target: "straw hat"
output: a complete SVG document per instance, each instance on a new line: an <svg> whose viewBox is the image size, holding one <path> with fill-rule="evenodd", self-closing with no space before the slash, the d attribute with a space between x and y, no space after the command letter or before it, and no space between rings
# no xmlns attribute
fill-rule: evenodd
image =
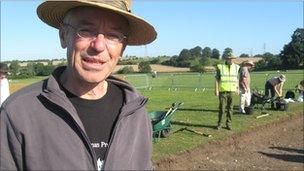
<svg viewBox="0 0 304 171"><path fill-rule="evenodd" d="M47 1L43 3L38 6L37 11L38 16L42 21L55 28L59 28L63 21L65 14L71 9L76 7L85 6L95 7L101 9L109 10L115 13L119 14L123 16L128 20L130 27L130 32L128 36L127 43L129 45L142 45L150 43L156 39L157 34L153 26L144 20L137 16L131 13L131 0L77 0L75 1Z"/></svg>
<svg viewBox="0 0 304 171"><path fill-rule="evenodd" d="M281 82L285 82L286 80L286 76L282 74L278 77Z"/></svg>
<svg viewBox="0 0 304 171"><path fill-rule="evenodd" d="M248 60L247 60L243 62L243 65L249 65L254 66L254 63L252 61Z"/></svg>
<svg viewBox="0 0 304 171"><path fill-rule="evenodd" d="M230 51L227 55L226 59L235 59L236 58L235 55L231 52Z"/></svg>

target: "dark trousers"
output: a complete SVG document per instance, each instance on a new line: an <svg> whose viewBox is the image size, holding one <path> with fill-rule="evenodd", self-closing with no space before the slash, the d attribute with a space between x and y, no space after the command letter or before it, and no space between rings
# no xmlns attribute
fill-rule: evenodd
<svg viewBox="0 0 304 171"><path fill-rule="evenodd" d="M270 82L267 81L265 85L265 97L268 98L269 98L269 93L271 96L271 102L272 100L271 104L271 108L274 108L274 103L273 102L275 97L275 93L274 86L272 86Z"/></svg>
<svg viewBox="0 0 304 171"><path fill-rule="evenodd" d="M220 92L219 95L219 107L218 122L218 126L221 126L222 122L222 117L225 112L225 109L227 109L226 120L226 126L231 126L233 110L233 105L232 92Z"/></svg>

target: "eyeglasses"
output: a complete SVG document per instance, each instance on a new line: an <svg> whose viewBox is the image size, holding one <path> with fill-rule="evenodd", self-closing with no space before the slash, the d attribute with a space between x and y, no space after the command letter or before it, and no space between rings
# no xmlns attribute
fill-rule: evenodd
<svg viewBox="0 0 304 171"><path fill-rule="evenodd" d="M65 23L63 24L72 28L76 31L77 36L84 39L92 40L96 39L99 34L105 35L104 36L105 40L109 43L112 44L116 44L121 43L127 38L124 34L115 32L99 32L95 30L89 28L83 27L76 28L76 27L70 24Z"/></svg>

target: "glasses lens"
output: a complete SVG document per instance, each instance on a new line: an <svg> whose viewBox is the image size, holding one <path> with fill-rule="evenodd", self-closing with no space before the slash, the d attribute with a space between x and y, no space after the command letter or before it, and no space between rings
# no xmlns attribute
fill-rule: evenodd
<svg viewBox="0 0 304 171"><path fill-rule="evenodd" d="M92 39L96 37L96 33L95 35L94 32L88 29L79 29L78 31L77 29L77 33L80 37L85 38Z"/></svg>
<svg viewBox="0 0 304 171"><path fill-rule="evenodd" d="M105 38L111 42L116 43L121 43L122 42L124 38L122 37L125 37L121 34L117 34L119 33L115 34L117 33L106 33L105 36Z"/></svg>

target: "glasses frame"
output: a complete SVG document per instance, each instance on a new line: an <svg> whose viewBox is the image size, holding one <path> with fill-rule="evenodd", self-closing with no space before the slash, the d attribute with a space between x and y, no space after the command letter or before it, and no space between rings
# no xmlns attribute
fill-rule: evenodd
<svg viewBox="0 0 304 171"><path fill-rule="evenodd" d="M109 39L109 35L108 34L110 33L104 32L91 32L89 33L93 36L91 37L86 37L82 35L79 33L80 31L79 29L72 25L67 23L63 23L64 26L68 26L74 29L76 33L77 36L84 39L94 40L99 36L97 35L102 34L105 38L107 41L111 41L107 43L116 44L123 43L127 38L127 36L123 34L119 35L115 35L118 37L118 41L116 41Z"/></svg>

